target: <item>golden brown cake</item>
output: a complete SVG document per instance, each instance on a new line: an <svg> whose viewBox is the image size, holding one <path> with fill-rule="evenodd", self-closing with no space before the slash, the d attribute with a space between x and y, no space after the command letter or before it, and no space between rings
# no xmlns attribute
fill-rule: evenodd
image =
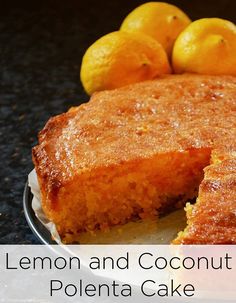
<svg viewBox="0 0 236 303"><path fill-rule="evenodd" d="M227 154L233 157L236 150L234 143L236 132L236 77L225 76L172 75L110 91L106 91L94 94L88 103L72 109L67 113L51 118L39 135L39 144L33 150L33 158L41 190L43 208L46 214L55 224L64 242L75 242L80 231L91 231L108 228L113 225L121 224L138 217L142 218L153 216L175 205L180 205L196 196L203 177L203 169L210 164L212 156L216 150L227 147ZM231 208L225 207L224 218L231 218L236 211L236 201L232 196ZM187 242L203 242L196 232ZM202 182L199 199L204 201L208 198L201 198L206 180ZM217 237L213 239L209 236L204 243L217 243ZM207 204L213 209L218 200L214 199ZM182 243L188 232L186 233L177 241ZM233 235L231 241L236 242ZM214 224L212 219L209 224ZM230 242L228 237L226 243Z"/></svg>

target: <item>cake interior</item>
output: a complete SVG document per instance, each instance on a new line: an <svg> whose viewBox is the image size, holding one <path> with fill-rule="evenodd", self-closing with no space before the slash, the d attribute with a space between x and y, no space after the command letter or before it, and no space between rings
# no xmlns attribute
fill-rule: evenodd
<svg viewBox="0 0 236 303"><path fill-rule="evenodd" d="M181 152L157 154L152 158L137 160L130 162L121 163L115 167L110 166L95 169L91 172L87 172L78 174L73 181L65 187L60 188L58 194L56 207L52 207L46 204L43 205L46 211L53 219L62 238L65 243L77 242L78 236L82 231L88 231L93 232L98 229L105 230L112 226L125 223L138 218L149 218L165 212L168 208L182 207L188 201L196 197L199 186L203 178L203 170L210 162L211 149L203 148L195 148Z"/></svg>

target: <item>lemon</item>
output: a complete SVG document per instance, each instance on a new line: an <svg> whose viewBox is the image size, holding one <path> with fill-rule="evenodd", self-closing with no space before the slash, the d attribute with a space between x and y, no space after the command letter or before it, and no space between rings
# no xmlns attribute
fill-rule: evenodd
<svg viewBox="0 0 236 303"><path fill-rule="evenodd" d="M218 18L204 18L193 22L181 33L175 43L173 51L172 62L174 70L177 73L190 72L204 74L213 74L217 75L222 74L236 75L236 27L232 22Z"/></svg>
<svg viewBox="0 0 236 303"><path fill-rule="evenodd" d="M96 91L117 88L129 84L155 78L157 75L170 73L171 71L167 56L162 46L155 40L145 35L139 33L135 34L126 33L126 32L117 31L107 34L98 40L88 48L82 60L81 71L80 75L83 86L87 93L91 94Z"/></svg>
<svg viewBox="0 0 236 303"><path fill-rule="evenodd" d="M138 7L131 12L124 20L121 26L121 31L132 32L140 32L148 35L152 37L162 44L168 55L170 56L172 51L173 45L176 39L179 34L191 21L187 15L181 10L177 7L173 5L167 3L161 2L148 2Z"/></svg>

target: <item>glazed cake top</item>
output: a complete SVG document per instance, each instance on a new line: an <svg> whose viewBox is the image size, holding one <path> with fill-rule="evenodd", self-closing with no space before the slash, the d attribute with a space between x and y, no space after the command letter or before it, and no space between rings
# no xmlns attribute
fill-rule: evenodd
<svg viewBox="0 0 236 303"><path fill-rule="evenodd" d="M67 113L51 118L39 135L39 144L33 150L34 160L38 173L43 172L44 175L57 176L62 182L70 179L73 175L96 168L116 165L128 161L133 161L154 156L159 153L179 152L194 148L226 149L232 153L236 150L234 143L236 135L236 77L224 76L180 75L170 75L151 81L147 81L111 91L105 91L94 94L88 103L70 109Z"/></svg>

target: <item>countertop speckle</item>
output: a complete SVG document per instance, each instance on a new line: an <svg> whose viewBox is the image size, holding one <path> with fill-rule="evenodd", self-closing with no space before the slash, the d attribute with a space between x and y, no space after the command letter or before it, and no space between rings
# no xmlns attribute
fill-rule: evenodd
<svg viewBox="0 0 236 303"><path fill-rule="evenodd" d="M80 83L79 74L82 55L88 46L102 35L118 29L122 20L128 12L145 1L124 1L118 0L110 1L100 0L102 1L87 0L49 1L10 1L1 8L0 17L0 155L1 159L0 180L0 244L39 243L30 230L24 216L22 204L23 189L29 172L33 169L31 157L31 149L37 142L37 133L45 124L49 117L63 112L70 108L88 100ZM236 5L234 0L218 1L178 0L180 1L167 1L177 5L185 10L192 19L203 17L223 17L235 22L236 17L235 12Z"/></svg>

